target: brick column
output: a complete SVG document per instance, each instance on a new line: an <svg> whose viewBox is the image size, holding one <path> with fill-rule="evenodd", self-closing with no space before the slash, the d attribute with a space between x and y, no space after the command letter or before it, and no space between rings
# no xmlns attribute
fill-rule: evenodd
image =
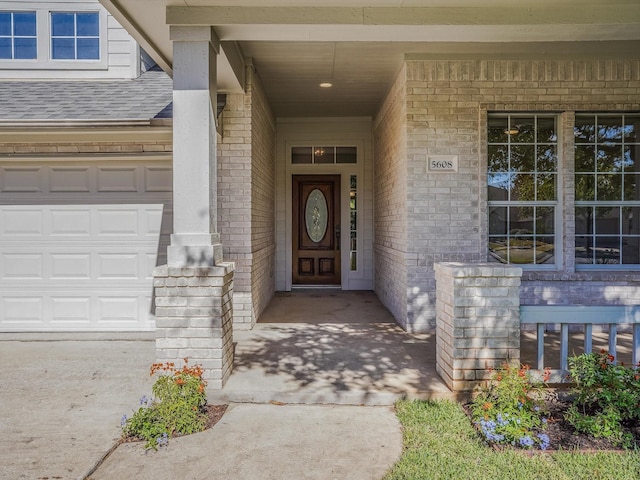
<svg viewBox="0 0 640 480"><path fill-rule="evenodd" d="M233 363L232 322L233 271L234 267L232 263L221 263L214 267L175 267L159 266L154 271L154 279L156 312L156 355L159 362L171 361L181 366L182 359L188 358L190 365L202 365L209 389L221 389L232 371Z"/></svg>
<svg viewBox="0 0 640 480"><path fill-rule="evenodd" d="M438 373L452 391L470 391L482 380L488 378L488 368L500 366L507 362L518 366L520 361L520 347L519 290L522 272L522 268L499 264L437 263L435 267L436 280L436 369Z"/></svg>

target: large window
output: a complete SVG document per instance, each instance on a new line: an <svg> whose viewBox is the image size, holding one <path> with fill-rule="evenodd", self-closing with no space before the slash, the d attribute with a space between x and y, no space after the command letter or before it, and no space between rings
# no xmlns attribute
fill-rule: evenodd
<svg viewBox="0 0 640 480"><path fill-rule="evenodd" d="M590 268L600 268L604 265L640 265L640 115L600 114L578 115L575 120L575 151L576 237L575 241L576 267L596 266Z"/></svg>
<svg viewBox="0 0 640 480"><path fill-rule="evenodd" d="M32 60L37 58L37 39L36 16L35 12L5 12L0 12L0 59L17 60Z"/></svg>
<svg viewBox="0 0 640 480"><path fill-rule="evenodd" d="M558 197L557 187L558 159L557 117L549 115L521 114L495 114L488 117L488 190L489 212L489 252L491 261L505 263L541 266L556 266L556 220Z"/></svg>
<svg viewBox="0 0 640 480"><path fill-rule="evenodd" d="M51 58L55 60L98 60L100 57L100 41L99 14L96 12L86 12L82 13L68 12L59 12L55 13L51 13Z"/></svg>

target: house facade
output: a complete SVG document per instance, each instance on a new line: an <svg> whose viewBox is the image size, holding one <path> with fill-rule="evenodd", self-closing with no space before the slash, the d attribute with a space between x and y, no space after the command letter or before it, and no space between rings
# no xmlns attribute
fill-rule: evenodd
<svg viewBox="0 0 640 480"><path fill-rule="evenodd" d="M160 351L169 358L204 354L203 360L227 375L231 328L251 328L276 292L311 286L373 291L407 331L431 331L436 325L435 266L439 262L511 264L523 267L520 304L638 304L640 297L640 55L640 7L636 1L543 1L518 3L499 0L482 5L471 0L411 2L324 2L320 8L305 0L266 4L259 2L101 0L102 5L173 79L172 169L171 207L173 219L166 257L155 258L155 309Z"/></svg>

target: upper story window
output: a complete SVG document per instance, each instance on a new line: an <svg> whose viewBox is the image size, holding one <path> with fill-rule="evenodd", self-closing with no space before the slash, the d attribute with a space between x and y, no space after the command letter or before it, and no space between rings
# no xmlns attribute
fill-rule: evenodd
<svg viewBox="0 0 640 480"><path fill-rule="evenodd" d="M51 58L55 60L98 60L100 56L100 21L98 12L52 12L51 17Z"/></svg>
<svg viewBox="0 0 640 480"><path fill-rule="evenodd" d="M49 2L28 2L30 10L20 10L21 2L2 2L7 10L0 10L0 68L7 71L16 70L47 70L68 71L109 70L108 39L108 13L96 2L70 2L62 0L53 0Z"/></svg>
<svg viewBox="0 0 640 480"><path fill-rule="evenodd" d="M576 227L575 250L577 268L601 268L606 265L640 265L640 114L577 114L574 130L575 144L575 217Z"/></svg>
<svg viewBox="0 0 640 480"><path fill-rule="evenodd" d="M0 59L19 60L32 60L37 58L37 39L36 16L35 12L6 12L0 12Z"/></svg>
<svg viewBox="0 0 640 480"><path fill-rule="evenodd" d="M545 265L555 267L557 238L556 217L558 213L558 146L557 121L555 116L530 114L495 114L488 117L488 173L489 243L490 260L503 263L540 266Z"/></svg>

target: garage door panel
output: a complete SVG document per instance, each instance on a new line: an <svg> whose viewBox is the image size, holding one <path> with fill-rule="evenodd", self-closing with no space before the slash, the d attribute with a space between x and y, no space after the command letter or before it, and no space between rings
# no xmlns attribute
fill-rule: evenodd
<svg viewBox="0 0 640 480"><path fill-rule="evenodd" d="M2 275L2 279L8 279L13 280L18 279L41 280L44 278L43 267L43 255L35 253L5 253L0 255L0 272Z"/></svg>
<svg viewBox="0 0 640 480"><path fill-rule="evenodd" d="M50 235L55 236L72 236L75 240L79 237L91 237L91 208L80 209L58 208L49 208L50 225L48 230Z"/></svg>
<svg viewBox="0 0 640 480"><path fill-rule="evenodd" d="M133 253L129 254L97 254L98 268L97 279L138 279L138 275L141 270L138 259L139 255Z"/></svg>
<svg viewBox="0 0 640 480"><path fill-rule="evenodd" d="M44 301L42 297L13 295L9 292L0 298L0 318L3 324L20 326L24 325L33 328L42 328L45 322L43 321L44 313L43 305Z"/></svg>
<svg viewBox="0 0 640 480"><path fill-rule="evenodd" d="M110 210L106 209L102 209L97 212L97 221L98 228L96 233L98 237L101 236L123 235L138 236L140 231L138 213L138 209L116 209Z"/></svg>
<svg viewBox="0 0 640 480"><path fill-rule="evenodd" d="M42 191L42 167L27 167L17 166L15 167L2 167L0 171L0 191L4 193L23 192L27 192L34 193Z"/></svg>
<svg viewBox="0 0 640 480"><path fill-rule="evenodd" d="M58 193L65 192L91 192L91 184L92 176L90 167L50 167L50 187L49 191Z"/></svg>
<svg viewBox="0 0 640 480"><path fill-rule="evenodd" d="M77 254L53 253L48 256L50 263L50 270L51 274L50 279L55 280L81 279L88 280L92 279L91 270L91 254Z"/></svg>
<svg viewBox="0 0 640 480"><path fill-rule="evenodd" d="M59 324L65 325L83 323L88 326L91 322L91 297L59 295L53 295L49 298L51 306L51 321L52 326Z"/></svg>
<svg viewBox="0 0 640 480"><path fill-rule="evenodd" d="M138 192L138 173L139 171L137 167L99 167L97 173L97 186L99 192Z"/></svg>
<svg viewBox="0 0 640 480"><path fill-rule="evenodd" d="M5 208L0 208L0 232L5 240L9 240L13 238L19 238L21 239L25 236L42 236L43 232L43 212L38 208L28 207L30 208L15 208L9 209Z"/></svg>
<svg viewBox="0 0 640 480"><path fill-rule="evenodd" d="M147 167L145 170L145 191L152 192L172 192L172 170L168 167Z"/></svg>

